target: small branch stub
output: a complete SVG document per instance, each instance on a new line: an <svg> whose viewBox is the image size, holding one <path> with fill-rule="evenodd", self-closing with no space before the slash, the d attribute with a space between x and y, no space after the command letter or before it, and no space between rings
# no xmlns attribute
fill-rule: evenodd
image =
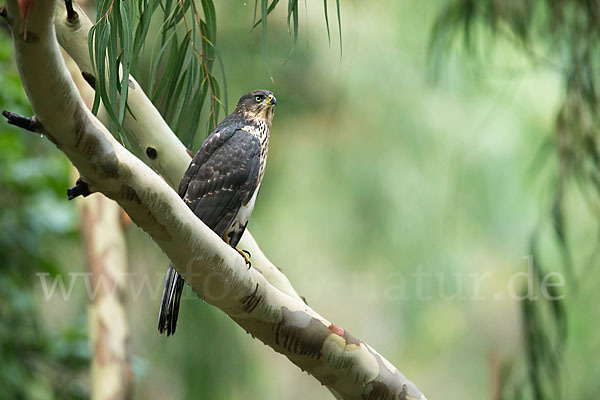
<svg viewBox="0 0 600 400"><path fill-rule="evenodd" d="M70 23L71 22L75 20L79 17L78 13L75 11L73 7L72 0L65 0L65 4L67 13L67 19Z"/></svg>
<svg viewBox="0 0 600 400"><path fill-rule="evenodd" d="M22 128L31 132L39 133L43 133L43 127L35 117L26 117L19 114L3 110L2 114L7 120L8 124L16 126Z"/></svg>
<svg viewBox="0 0 600 400"><path fill-rule="evenodd" d="M76 181L76 185L68 189L67 192L68 200L72 200L77 197L80 196L86 197L91 194L88 184L85 182L80 178Z"/></svg>

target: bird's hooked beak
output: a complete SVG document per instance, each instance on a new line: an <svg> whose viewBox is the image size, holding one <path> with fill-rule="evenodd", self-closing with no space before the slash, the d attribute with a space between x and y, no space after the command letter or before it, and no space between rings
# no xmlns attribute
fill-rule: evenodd
<svg viewBox="0 0 600 400"><path fill-rule="evenodd" d="M277 103L277 101L274 95L272 94L270 94L265 100L264 102L265 104L275 106Z"/></svg>

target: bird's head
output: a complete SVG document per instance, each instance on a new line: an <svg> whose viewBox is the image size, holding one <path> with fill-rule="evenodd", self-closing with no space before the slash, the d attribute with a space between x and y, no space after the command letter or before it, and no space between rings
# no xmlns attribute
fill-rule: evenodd
<svg viewBox="0 0 600 400"><path fill-rule="evenodd" d="M243 113L247 118L258 118L262 119L270 125L274 112L274 108L277 103L277 101L273 93L267 90L255 90L247 94L246 94L239 99L236 109L236 111Z"/></svg>

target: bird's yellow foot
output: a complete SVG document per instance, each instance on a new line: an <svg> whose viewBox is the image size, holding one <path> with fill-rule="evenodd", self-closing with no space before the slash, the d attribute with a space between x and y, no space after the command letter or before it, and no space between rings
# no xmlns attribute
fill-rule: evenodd
<svg viewBox="0 0 600 400"><path fill-rule="evenodd" d="M250 259L251 255L249 251L245 250L240 250L235 247L231 245L228 235L224 235L223 238L224 241L242 256L244 259L249 270L251 267L251 263Z"/></svg>
<svg viewBox="0 0 600 400"><path fill-rule="evenodd" d="M249 270L251 267L251 263L250 259L251 255L249 251L245 250L240 250L236 248L234 248L244 259Z"/></svg>

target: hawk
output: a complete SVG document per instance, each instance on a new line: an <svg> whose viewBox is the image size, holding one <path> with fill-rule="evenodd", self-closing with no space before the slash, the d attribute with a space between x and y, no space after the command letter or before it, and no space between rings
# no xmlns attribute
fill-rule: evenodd
<svg viewBox="0 0 600 400"><path fill-rule="evenodd" d="M193 158L179 185L178 194L200 219L226 242L243 256L249 267L250 263L247 253L236 248L248 223L262 180L266 164L270 131L276 99L272 92L265 90L255 90L241 97L234 111L218 124L214 131L209 135ZM159 316L158 329L161 334L166 331L168 337L175 332L184 280L169 263L164 286Z"/></svg>

